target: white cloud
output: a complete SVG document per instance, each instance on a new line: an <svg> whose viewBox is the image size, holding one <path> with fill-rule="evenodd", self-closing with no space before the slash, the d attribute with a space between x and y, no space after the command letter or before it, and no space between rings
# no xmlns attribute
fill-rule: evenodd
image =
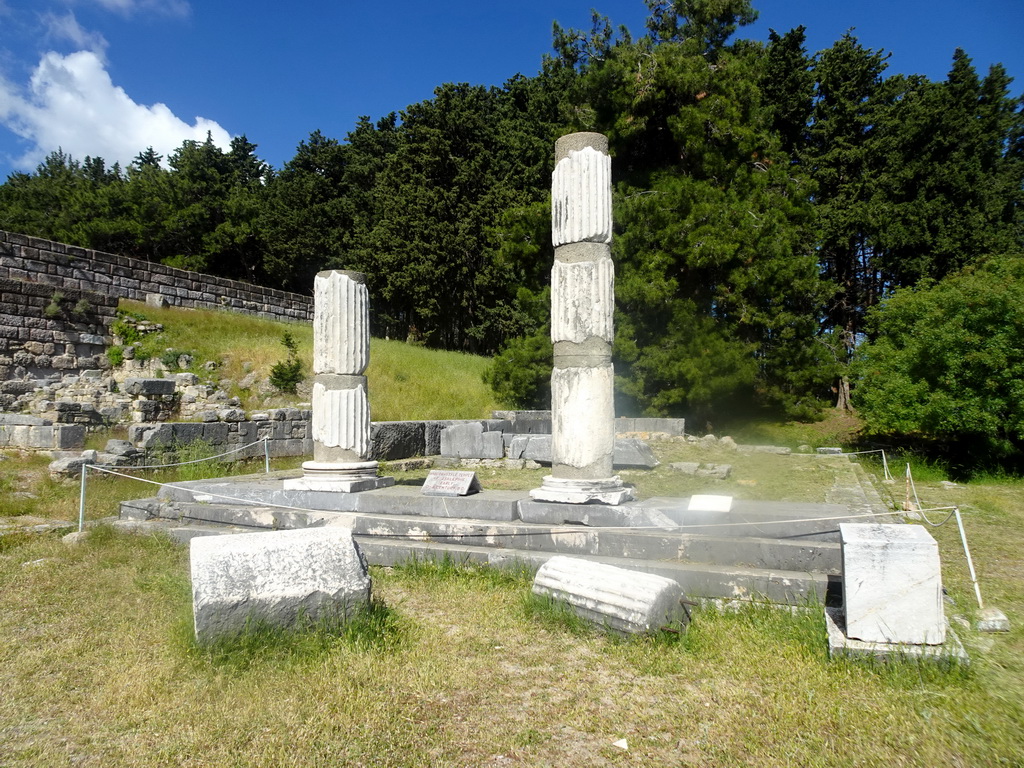
<svg viewBox="0 0 1024 768"><path fill-rule="evenodd" d="M92 0L105 9L129 15L138 11L151 11L171 16L184 16L189 14L190 6L187 0Z"/></svg>
<svg viewBox="0 0 1024 768"><path fill-rule="evenodd" d="M76 48L90 50L98 54L106 50L107 42L101 34L86 30L80 25L72 12L68 11L65 15L61 16L51 13L45 14L42 19L51 38L70 41Z"/></svg>
<svg viewBox="0 0 1024 768"><path fill-rule="evenodd" d="M225 149L230 145L230 135L217 122L197 116L191 126L179 118L163 103L147 106L135 103L120 87L114 85L99 55L91 51L81 51L65 56L52 52L44 54L26 89L22 89L0 79L0 123L34 146L14 162L16 166L27 170L33 168L50 152L60 148L80 160L87 155L126 165L141 151L150 146L166 157L186 139L205 141L208 131L217 145Z"/></svg>

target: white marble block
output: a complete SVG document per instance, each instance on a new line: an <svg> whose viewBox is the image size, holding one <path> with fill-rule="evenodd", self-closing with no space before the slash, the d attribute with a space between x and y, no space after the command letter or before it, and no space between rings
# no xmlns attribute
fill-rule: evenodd
<svg viewBox="0 0 1024 768"><path fill-rule="evenodd" d="M534 594L545 595L566 602L577 615L595 624L618 632L638 634L654 631L665 625L685 620L687 616L682 602L683 590L676 581L660 576L565 556L553 556L537 571L532 590Z"/></svg>
<svg viewBox="0 0 1024 768"><path fill-rule="evenodd" d="M612 235L611 160L608 155L588 146L581 149L568 152L567 156L558 161L552 175L552 237L554 246L577 242L595 242L610 243Z"/></svg>
<svg viewBox="0 0 1024 768"><path fill-rule="evenodd" d="M240 633L252 622L279 627L296 627L322 619L343 619L353 611L369 603L371 584L366 565L347 527L326 527L193 538L190 543L190 562L196 639L203 643Z"/></svg>
<svg viewBox="0 0 1024 768"><path fill-rule="evenodd" d="M551 275L551 337L553 342L566 341L581 343L592 337L597 337L611 344L614 337L613 323L614 313L614 266L610 256L598 260L569 263L555 260Z"/></svg>
<svg viewBox="0 0 1024 768"><path fill-rule="evenodd" d="M843 568L844 611L847 637L870 642L914 644L942 644L945 640L945 625L939 555L937 542L923 526L904 524L855 524L841 523L840 527Z"/></svg>
<svg viewBox="0 0 1024 768"><path fill-rule="evenodd" d="M361 375L369 363L369 329L368 292L361 275L337 270L317 273L314 284L314 347L313 366L314 374Z"/></svg>

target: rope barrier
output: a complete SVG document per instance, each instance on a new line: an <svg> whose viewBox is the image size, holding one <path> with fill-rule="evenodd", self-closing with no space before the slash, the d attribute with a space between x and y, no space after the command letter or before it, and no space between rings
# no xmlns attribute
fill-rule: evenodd
<svg viewBox="0 0 1024 768"><path fill-rule="evenodd" d="M844 452L837 454L824 454L827 455L834 455L851 456L864 455L876 453L880 453L882 460L884 479L890 481L894 481L894 478L889 471L886 454L884 449L873 449L871 450L848 452Z"/></svg>
<svg viewBox="0 0 1024 768"><path fill-rule="evenodd" d="M923 509L914 482L910 463L906 463L907 506L910 506L909 502L911 493L913 494L915 505L918 509L912 510L919 514L925 523L933 527L941 527L955 517L979 609L983 609L984 607L979 585L973 563L960 510L958 506ZM940 511L950 510L949 514L939 523L935 523L929 520L925 512Z"/></svg>
<svg viewBox="0 0 1024 768"><path fill-rule="evenodd" d="M243 451L261 442L263 443L264 453L265 472L269 474L270 470L269 455L269 437L264 437L250 443L220 454L184 462L158 465L142 465L124 468L133 470L144 469L159 469L184 466L209 461ZM84 531L86 492L86 476L88 468L143 482L154 482L128 475L111 472L100 465L91 465L86 463L82 465L81 478L79 520L79 532Z"/></svg>
<svg viewBox="0 0 1024 768"><path fill-rule="evenodd" d="M269 438L264 437L240 447L215 455L182 462L153 465L141 465L125 467L125 469L137 470L140 469L159 469L183 466L200 463L217 459L240 452L260 443L263 443L266 449Z"/></svg>

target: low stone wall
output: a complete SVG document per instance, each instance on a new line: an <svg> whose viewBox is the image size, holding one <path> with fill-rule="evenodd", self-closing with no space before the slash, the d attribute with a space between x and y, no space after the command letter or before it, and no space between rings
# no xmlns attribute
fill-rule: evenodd
<svg viewBox="0 0 1024 768"><path fill-rule="evenodd" d="M83 426L67 424L55 424L50 420L29 416L10 414L0 414L0 449L53 451L76 450L83 448L86 430Z"/></svg>
<svg viewBox="0 0 1024 768"><path fill-rule="evenodd" d="M312 297L170 267L160 264L8 232L0 230L0 278L36 283L64 291L91 291L113 297L145 301L147 294L163 295L171 306L209 309L224 308L277 320L309 322L313 316Z"/></svg>
<svg viewBox="0 0 1024 768"><path fill-rule="evenodd" d="M202 441L216 454L247 446L251 446L234 454L235 458L246 458L264 455L263 439L267 438L270 457L279 457L312 455L311 411L295 408L282 408L249 414L238 408L226 408L216 412L208 411L204 422L175 422L134 424L129 427L128 440L137 447L152 452L165 448L169 449Z"/></svg>
<svg viewBox="0 0 1024 768"><path fill-rule="evenodd" d="M679 418L647 418L617 417L615 421L615 430L618 434L639 432L644 433L661 433L676 437L681 437L685 435L685 419Z"/></svg>
<svg viewBox="0 0 1024 768"><path fill-rule="evenodd" d="M109 329L116 317L117 297L93 292L49 285L4 276L0 269L0 409L6 407L31 384L25 380L110 367L105 356L106 345L110 342Z"/></svg>
<svg viewBox="0 0 1024 768"><path fill-rule="evenodd" d="M685 436L685 418L619 417L614 420L615 434L635 433L661 433L676 437ZM551 434L551 422L552 416L550 410L531 410L527 411L493 411L491 416L495 419L505 420L511 423L510 431L516 434Z"/></svg>

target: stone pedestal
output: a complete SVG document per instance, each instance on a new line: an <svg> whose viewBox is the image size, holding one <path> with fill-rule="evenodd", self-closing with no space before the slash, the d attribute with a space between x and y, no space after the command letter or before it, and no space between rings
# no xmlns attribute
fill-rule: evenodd
<svg viewBox="0 0 1024 768"><path fill-rule="evenodd" d="M915 525L873 524L844 524L840 525L842 551L844 608L847 637L874 643L942 644L946 637L938 544L925 528Z"/></svg>
<svg viewBox="0 0 1024 768"><path fill-rule="evenodd" d="M362 273L334 270L318 273L314 286L314 378L312 400L312 433L314 444L314 460L303 464L304 477L285 481L285 488L295 490L318 490L352 492L393 485L393 478L377 477L378 463L370 460L370 417L365 370L369 362L369 329L368 294Z"/></svg>
<svg viewBox="0 0 1024 768"><path fill-rule="evenodd" d="M554 347L554 366L552 374L552 474L545 478L541 488L530 491L533 499L578 504L593 502L617 505L634 497L613 472L614 429L613 370L611 359L614 306L614 268L611 258L611 166L606 137L591 132L566 135L556 142L556 165L552 179L552 232L555 254L552 276L551 336Z"/></svg>

